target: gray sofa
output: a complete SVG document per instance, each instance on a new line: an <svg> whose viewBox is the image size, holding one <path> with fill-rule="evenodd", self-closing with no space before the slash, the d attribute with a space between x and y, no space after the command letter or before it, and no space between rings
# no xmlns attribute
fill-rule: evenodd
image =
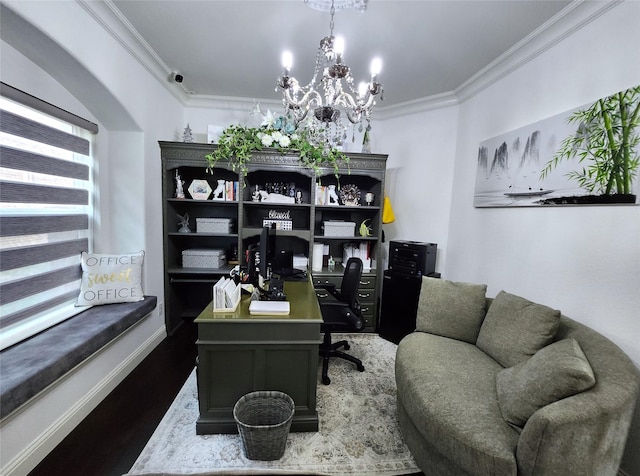
<svg viewBox="0 0 640 476"><path fill-rule="evenodd" d="M615 344L593 330L562 315L557 311L502 291L493 299L485 298L486 286L423 277L415 332L408 335L398 345L395 370L398 394L398 412L402 434L418 465L426 475L563 475L615 475L619 467L638 393L640 377L633 363Z"/></svg>

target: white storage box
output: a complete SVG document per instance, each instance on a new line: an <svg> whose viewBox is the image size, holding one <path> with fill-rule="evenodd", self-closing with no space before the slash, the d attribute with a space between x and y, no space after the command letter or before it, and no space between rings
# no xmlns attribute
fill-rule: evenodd
<svg viewBox="0 0 640 476"><path fill-rule="evenodd" d="M218 269L226 264L226 258L224 250L220 249L187 249L182 251L183 268L205 268Z"/></svg>
<svg viewBox="0 0 640 476"><path fill-rule="evenodd" d="M323 226L324 230L324 236L331 237L354 237L355 233L355 222L333 221L325 221Z"/></svg>
<svg viewBox="0 0 640 476"><path fill-rule="evenodd" d="M196 218L196 232L201 233L221 233L226 234L231 233L232 224L232 220L228 218Z"/></svg>

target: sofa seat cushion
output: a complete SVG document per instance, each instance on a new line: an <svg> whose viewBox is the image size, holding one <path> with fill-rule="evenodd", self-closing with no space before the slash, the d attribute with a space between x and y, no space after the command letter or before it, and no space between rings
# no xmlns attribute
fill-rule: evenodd
<svg viewBox="0 0 640 476"><path fill-rule="evenodd" d="M398 346L395 369L398 395L409 417L425 439L443 455L470 473L492 475L517 475L515 454L519 433L503 420L498 403L495 382L497 373L503 369L497 362L473 345L456 340L427 333L415 332L405 337Z"/></svg>

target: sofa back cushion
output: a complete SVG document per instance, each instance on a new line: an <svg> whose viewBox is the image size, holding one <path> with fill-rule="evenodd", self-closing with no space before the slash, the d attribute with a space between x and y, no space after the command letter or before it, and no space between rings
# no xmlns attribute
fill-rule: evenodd
<svg viewBox="0 0 640 476"><path fill-rule="evenodd" d="M487 311L486 315L479 332L476 344L479 348L492 357L504 367L510 367L527 360L539 350L553 341L560 322L560 311L552 309L546 306L534 303L526 299L501 290Z"/></svg>
<svg viewBox="0 0 640 476"><path fill-rule="evenodd" d="M417 312L416 327L418 331L425 332L464 341L470 343L475 343L486 312L486 285L451 281L423 276Z"/></svg>
<svg viewBox="0 0 640 476"><path fill-rule="evenodd" d="M500 371L496 377L496 386L499 406L504 419L511 424L522 427L533 413L546 405L591 388L595 383L594 373L578 342L572 338L567 338L544 347L528 360L517 365Z"/></svg>

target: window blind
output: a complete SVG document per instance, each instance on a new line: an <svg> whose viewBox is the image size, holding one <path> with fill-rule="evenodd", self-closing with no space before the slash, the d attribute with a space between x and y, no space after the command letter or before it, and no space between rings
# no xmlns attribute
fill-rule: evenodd
<svg viewBox="0 0 640 476"><path fill-rule="evenodd" d="M81 309L74 306L80 287L80 253L91 249L92 200L93 184L92 178L91 132L78 126L79 121L60 120L69 114L50 114L56 107L44 102L38 107L38 99L28 95L28 108L19 103L20 91L2 84L2 96L9 90L12 101L0 97L0 348L4 348L45 329L77 313Z"/></svg>

